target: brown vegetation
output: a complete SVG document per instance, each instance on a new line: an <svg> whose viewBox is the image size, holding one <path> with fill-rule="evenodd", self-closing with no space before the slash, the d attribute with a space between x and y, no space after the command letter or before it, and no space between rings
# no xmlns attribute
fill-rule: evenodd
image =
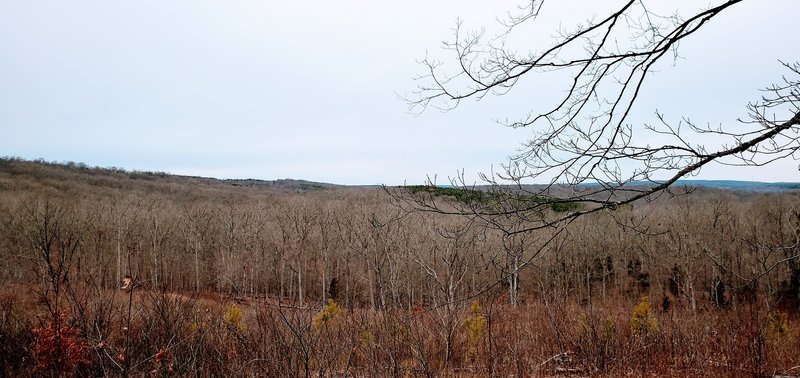
<svg viewBox="0 0 800 378"><path fill-rule="evenodd" d="M800 327L797 323L800 298L800 202L797 193L747 195L710 190L596 213L578 219L564 229L506 236L493 229L438 214L400 212L380 189L331 187L282 190L278 187L243 186L221 181L3 159L0 163L0 371L5 375L60 374L101 375L302 376L575 375L620 375L757 376L778 373L799 375ZM636 231L623 225L636 222Z"/></svg>

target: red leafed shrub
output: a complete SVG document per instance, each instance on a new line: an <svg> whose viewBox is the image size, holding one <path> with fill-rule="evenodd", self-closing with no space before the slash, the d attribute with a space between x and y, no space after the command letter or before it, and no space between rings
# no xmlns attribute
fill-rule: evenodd
<svg viewBox="0 0 800 378"><path fill-rule="evenodd" d="M45 326L31 329L36 338L32 349L32 355L36 364L35 371L62 372L74 372L79 365L89 362L89 345L80 335L79 329L65 324L63 314L52 321L48 322Z"/></svg>

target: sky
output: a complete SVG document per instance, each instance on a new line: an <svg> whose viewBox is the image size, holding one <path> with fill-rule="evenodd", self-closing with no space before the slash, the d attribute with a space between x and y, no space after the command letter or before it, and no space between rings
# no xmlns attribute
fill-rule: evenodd
<svg viewBox="0 0 800 378"><path fill-rule="evenodd" d="M398 96L415 90L414 76L424 71L417 61L427 55L447 59L439 44L452 36L455 19L462 19L465 27L498 30L496 18L520 4L511 0L470 2L452 0L356 1L259 1L255 0L93 1L0 0L0 155L52 161L75 161L89 165L223 178L302 179L343 184L384 184L421 183L431 176L441 182L463 170L469 181L507 161L532 130L502 128L494 120L525 115L537 98L553 93L522 82L512 95L465 102L453 111L412 114ZM636 109L643 122L657 109L674 118L685 116L701 123L730 124L746 115L745 105L758 97L758 89L776 81L786 73L777 60L797 61L800 47L796 40L797 0L748 1L733 7L680 46L681 59L658 70ZM706 167L694 178L800 182L799 162L789 159L758 168ZM549 1L543 9L558 24L604 14L589 0ZM549 40L547 34L516 36L517 46L536 46Z"/></svg>

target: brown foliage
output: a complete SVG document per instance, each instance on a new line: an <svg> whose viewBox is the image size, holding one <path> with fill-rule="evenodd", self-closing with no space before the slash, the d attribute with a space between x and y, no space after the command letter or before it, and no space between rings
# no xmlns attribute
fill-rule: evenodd
<svg viewBox="0 0 800 378"><path fill-rule="evenodd" d="M486 375L549 376L562 373L594 375L752 375L784 371L795 366L800 337L794 284L800 273L797 262L800 224L797 193L753 194L709 191L594 214L580 219L564 230L506 237L497 231L436 214L402 214L388 203L385 193L376 189L342 188L289 193L267 187L245 187L209 180L154 175L133 178L123 173L9 161L0 165L0 209L0 374L25 375L43 371L103 375L169 374L211 376L229 375L292 376L356 375L387 376ZM646 310L640 303L645 295L650 298ZM35 331L31 319L42 319Z"/></svg>

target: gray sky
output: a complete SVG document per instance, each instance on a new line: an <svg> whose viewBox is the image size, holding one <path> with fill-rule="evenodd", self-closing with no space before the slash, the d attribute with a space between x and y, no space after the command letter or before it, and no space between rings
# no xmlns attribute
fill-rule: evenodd
<svg viewBox="0 0 800 378"><path fill-rule="evenodd" d="M411 78L423 68L414 62L428 53L446 58L438 49L440 41L450 38L456 17L464 19L467 27L493 26L495 16L518 4L514 1L321 1L191 0L163 1L72 1L0 0L0 155L136 169L225 178L297 178L345 184L419 183L429 176L448 177L463 168L469 178L504 162L531 130L509 130L493 123L494 119L525 115L533 97L545 94L525 87L510 96L465 103L450 113L432 111L414 117L395 94L410 92L415 85ZM744 105L758 97L758 89L778 80L785 72L777 62L800 59L800 46L796 39L797 0L747 1L727 11L681 47L682 59L656 73L638 108L644 120L657 109L675 118L685 115L700 123L729 124L746 115ZM790 160L755 169L706 167L697 178L778 181L800 181L797 162ZM591 1L549 1L544 10L560 16L592 17Z"/></svg>

